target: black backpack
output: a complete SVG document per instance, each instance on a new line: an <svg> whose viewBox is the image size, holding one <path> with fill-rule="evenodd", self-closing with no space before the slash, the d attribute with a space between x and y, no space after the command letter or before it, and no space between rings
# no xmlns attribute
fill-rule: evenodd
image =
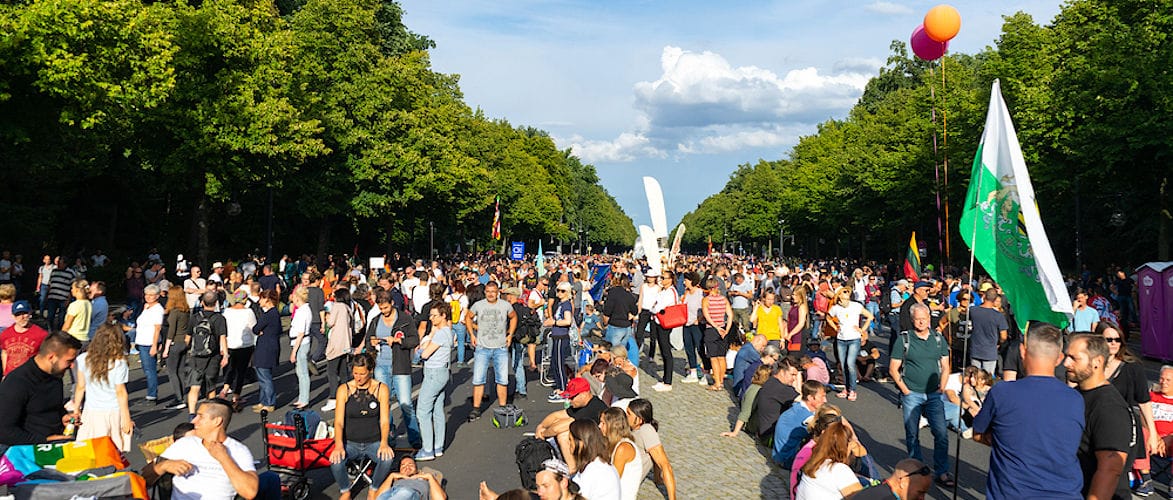
<svg viewBox="0 0 1173 500"><path fill-rule="evenodd" d="M213 356L218 354L218 340L211 323L214 314L208 314L201 312L197 314L197 320L191 330L191 343L189 347L188 354L192 356L204 358Z"/></svg>
<svg viewBox="0 0 1173 500"><path fill-rule="evenodd" d="M554 458L554 449L547 441L533 437L525 437L517 446L515 450L516 462L518 466L523 488L531 491L536 489L536 474L543 470L543 462Z"/></svg>

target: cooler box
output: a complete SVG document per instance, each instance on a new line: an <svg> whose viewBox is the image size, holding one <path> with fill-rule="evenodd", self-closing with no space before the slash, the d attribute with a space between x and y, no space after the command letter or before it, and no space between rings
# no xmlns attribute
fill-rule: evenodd
<svg viewBox="0 0 1173 500"><path fill-rule="evenodd" d="M1144 356L1164 360L1173 360L1173 262L1150 262L1137 268L1137 286L1138 302L1137 313L1140 320L1142 352Z"/></svg>

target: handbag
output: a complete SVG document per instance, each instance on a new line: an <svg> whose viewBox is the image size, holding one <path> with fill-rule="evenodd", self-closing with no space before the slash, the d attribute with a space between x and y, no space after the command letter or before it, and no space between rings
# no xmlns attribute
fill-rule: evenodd
<svg viewBox="0 0 1173 500"><path fill-rule="evenodd" d="M663 329L672 329L683 326L686 323L688 314L687 304L682 303L666 307L663 311L655 315L658 323Z"/></svg>

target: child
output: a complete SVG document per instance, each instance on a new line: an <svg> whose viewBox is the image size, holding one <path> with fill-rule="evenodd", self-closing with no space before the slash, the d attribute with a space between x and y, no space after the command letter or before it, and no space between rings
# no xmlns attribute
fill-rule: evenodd
<svg viewBox="0 0 1173 500"><path fill-rule="evenodd" d="M589 303L585 304L581 329L583 337L603 337L600 314L595 309L593 303Z"/></svg>

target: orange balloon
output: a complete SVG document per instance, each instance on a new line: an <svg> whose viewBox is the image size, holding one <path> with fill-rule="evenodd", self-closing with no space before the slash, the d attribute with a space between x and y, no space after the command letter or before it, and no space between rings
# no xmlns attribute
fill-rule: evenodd
<svg viewBox="0 0 1173 500"><path fill-rule="evenodd" d="M923 24L928 37L938 42L947 42L957 35L961 26L961 17L957 9L949 5L943 4L934 7L928 11L924 18Z"/></svg>

